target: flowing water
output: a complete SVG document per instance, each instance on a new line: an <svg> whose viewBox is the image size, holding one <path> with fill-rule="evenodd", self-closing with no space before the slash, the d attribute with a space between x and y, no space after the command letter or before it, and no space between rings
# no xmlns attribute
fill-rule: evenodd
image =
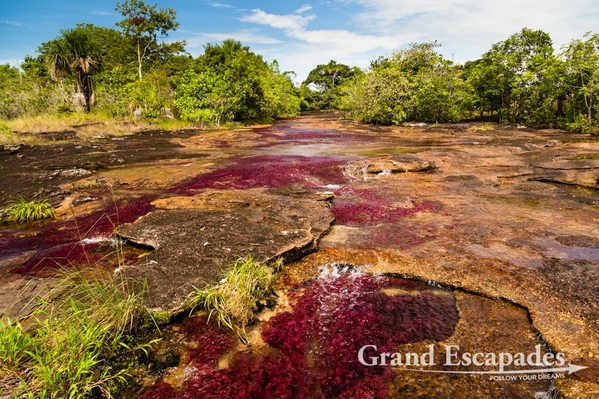
<svg viewBox="0 0 599 399"><path fill-rule="evenodd" d="M142 398L492 398L599 397L599 307L599 223L597 184L599 160L578 154L599 154L599 145L585 136L556 131L519 132L506 126L480 132L466 124L425 128L389 128L358 125L332 115L318 114L278 123L270 127L231 132L188 132L155 138L169 143L173 157L161 152L159 164L142 158L127 163L127 151L121 155L125 165L97 170L92 177L67 178L59 187L78 202L56 222L38 222L23 229L7 226L0 230L0 276L10 283L18 276L51 276L56 268L64 265L110 263L114 228L155 210L154 201L209 192L255 189L279 190L290 186L334 195L331 211L337 221L319 243L318 251L286 266L277 276L277 301L248 332L249 345L240 344L238 337L206 324L205 316L195 316L165 328L170 348L161 348L170 360L156 360L149 376L140 376L128 393L141 391ZM477 372L497 370L497 364L447 366L446 352L455 347L461 353L563 354L568 362L589 367L574 374L516 374L513 380ZM360 364L358 356L361 347L375 345L379 353L415 354L420 361L394 366ZM435 168L399 173L388 165L434 162ZM134 263L148 250L126 246L126 262ZM435 364L425 364L429 353Z"/></svg>

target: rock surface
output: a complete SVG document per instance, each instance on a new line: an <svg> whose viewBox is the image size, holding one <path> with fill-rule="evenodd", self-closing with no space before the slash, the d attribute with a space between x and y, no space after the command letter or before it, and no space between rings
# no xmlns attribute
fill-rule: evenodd
<svg viewBox="0 0 599 399"><path fill-rule="evenodd" d="M270 262L281 256L288 262L316 249L317 240L330 228L333 218L325 201L326 196L316 195L301 198L271 194L261 190L209 192L193 197L173 197L153 203L161 210L151 213L130 224L122 226L119 233L134 243L155 248L151 254L134 265L125 267L121 272L142 283L146 278L149 291L148 306L155 310L168 311L174 314L183 310L185 299L195 286L201 288L208 284L217 283L226 271L231 262L239 258L251 257L261 262Z"/></svg>

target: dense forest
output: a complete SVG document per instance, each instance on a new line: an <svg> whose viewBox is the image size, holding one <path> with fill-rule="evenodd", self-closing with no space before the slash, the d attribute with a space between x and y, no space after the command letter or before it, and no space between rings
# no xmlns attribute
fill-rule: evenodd
<svg viewBox="0 0 599 399"><path fill-rule="evenodd" d="M241 43L230 39L218 44L207 44L203 54L195 58L185 52L185 42L163 42L169 33L177 29L176 9L147 5L143 0L126 0L115 5L123 18L114 28L82 24L61 31L55 39L40 44L35 56L27 55L20 68L0 64L0 118L4 120L41 115L89 112L108 118L176 118L198 126L227 126L232 123L264 122L287 116L296 116L303 110L337 109L349 116L368 123L397 124L414 121L435 123L477 120L524 124L528 126L564 128L572 131L598 133L599 127L596 115L599 110L599 34L589 33L556 51L551 38L546 32L526 28L495 44L477 60L456 64L441 56L438 42L416 43L372 61L368 68L360 69L332 61L315 67L299 87L293 83L294 72L281 72L276 61L269 63Z"/></svg>

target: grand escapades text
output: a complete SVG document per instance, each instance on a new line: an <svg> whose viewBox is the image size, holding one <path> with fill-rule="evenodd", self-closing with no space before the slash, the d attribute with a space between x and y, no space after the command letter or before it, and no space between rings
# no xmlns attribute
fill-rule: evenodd
<svg viewBox="0 0 599 399"><path fill-rule="evenodd" d="M447 345L445 349L443 366L492 366L499 367L499 371L503 372L505 367L511 365L518 367L550 367L555 366L560 367L565 365L565 358L563 353L547 353L541 356L541 345L537 344L533 353L525 354L521 352L513 354L506 352L495 353L491 352L486 353L480 352L475 353L465 352L459 353L459 345ZM377 345L365 345L358 351L358 359L360 363L366 366L433 366L438 364L435 354L435 344L430 344L426 353L393 353L385 352L377 353Z"/></svg>

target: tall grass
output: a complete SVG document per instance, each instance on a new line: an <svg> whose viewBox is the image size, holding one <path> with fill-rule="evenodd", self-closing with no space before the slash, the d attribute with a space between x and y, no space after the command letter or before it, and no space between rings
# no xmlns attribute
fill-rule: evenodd
<svg viewBox="0 0 599 399"><path fill-rule="evenodd" d="M11 222L23 223L42 219L53 218L55 215L54 207L46 200L38 200L28 201L21 197L17 197L16 199L9 201L4 212L4 219Z"/></svg>
<svg viewBox="0 0 599 399"><path fill-rule="evenodd" d="M140 131L156 129L169 130L189 129L194 128L194 124L175 119L135 120L121 117L117 118L99 111L95 111L88 114L83 113L53 114L46 114L35 116L24 116L9 120L3 123L7 132L36 133L75 131L80 138L86 139L99 135L104 135L108 133L112 136L132 134ZM0 127L0 139L3 131Z"/></svg>
<svg viewBox="0 0 599 399"><path fill-rule="evenodd" d="M192 308L199 306L209 310L209 319L216 317L218 324L223 325L231 329L239 329L243 331L247 325L251 322L257 302L269 293L272 279L272 268L250 258L236 260L219 284L201 289L194 287L194 291L187 297L187 305Z"/></svg>
<svg viewBox="0 0 599 399"><path fill-rule="evenodd" d="M71 272L61 278L61 283L40 299L24 330L19 323L11 323L9 319L0 323L0 361L2 372L20 376L23 393L29 397L44 398L67 398L76 399L89 397L92 392L108 398L119 384L125 382L128 375L128 364L122 360L128 357L134 358L137 351L146 351L156 340L143 344L136 344L132 335L144 319L143 292L132 292L126 280L118 277L102 281L90 279L79 272Z"/></svg>

